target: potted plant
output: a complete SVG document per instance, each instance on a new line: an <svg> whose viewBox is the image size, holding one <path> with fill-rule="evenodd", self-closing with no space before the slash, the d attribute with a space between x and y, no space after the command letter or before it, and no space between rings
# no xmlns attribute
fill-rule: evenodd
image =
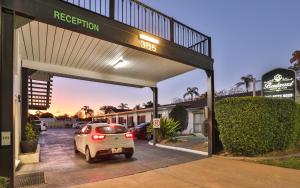
<svg viewBox="0 0 300 188"><path fill-rule="evenodd" d="M38 136L35 130L34 129L33 125L29 123L27 123L25 127L25 131L24 140L21 141L21 149L23 153L26 153L35 152L37 148L38 140Z"/></svg>
<svg viewBox="0 0 300 188"><path fill-rule="evenodd" d="M5 177L1 177L0 175L0 188L4 188L8 187L9 182L9 178Z"/></svg>

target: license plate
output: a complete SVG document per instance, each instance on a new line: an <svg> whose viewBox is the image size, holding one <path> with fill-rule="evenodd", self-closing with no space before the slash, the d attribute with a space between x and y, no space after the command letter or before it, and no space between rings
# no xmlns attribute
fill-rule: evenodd
<svg viewBox="0 0 300 188"><path fill-rule="evenodd" d="M122 153L122 148L112 148L111 150L113 154L116 153Z"/></svg>

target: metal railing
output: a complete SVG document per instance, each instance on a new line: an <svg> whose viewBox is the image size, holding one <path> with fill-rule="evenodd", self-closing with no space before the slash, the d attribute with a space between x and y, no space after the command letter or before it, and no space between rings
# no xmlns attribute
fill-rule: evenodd
<svg viewBox="0 0 300 188"><path fill-rule="evenodd" d="M211 39L207 36L166 15L142 3L135 0L62 0L72 4L117 21L135 28L151 34L158 37L162 38L180 46L187 48L201 54L211 57Z"/></svg>

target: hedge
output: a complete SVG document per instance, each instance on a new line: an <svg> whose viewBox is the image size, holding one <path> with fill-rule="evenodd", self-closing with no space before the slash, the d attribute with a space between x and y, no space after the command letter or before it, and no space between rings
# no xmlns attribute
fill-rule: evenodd
<svg viewBox="0 0 300 188"><path fill-rule="evenodd" d="M216 113L216 118L220 132L220 138L226 151L238 155L252 156L276 150L281 150L286 149L300 140L300 106L293 101L288 99L269 98L261 97L243 97L239 98L226 98L216 103L215 111Z"/></svg>

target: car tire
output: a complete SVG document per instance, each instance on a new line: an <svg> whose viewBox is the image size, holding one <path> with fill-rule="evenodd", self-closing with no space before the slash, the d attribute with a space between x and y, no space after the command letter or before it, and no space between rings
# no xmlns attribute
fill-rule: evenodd
<svg viewBox="0 0 300 188"><path fill-rule="evenodd" d="M89 148L87 147L85 151L85 157L87 162L89 163L93 163L94 159L91 157Z"/></svg>
<svg viewBox="0 0 300 188"><path fill-rule="evenodd" d="M74 140L74 153L77 154L79 152L76 145L76 142Z"/></svg>
<svg viewBox="0 0 300 188"><path fill-rule="evenodd" d="M125 156L126 159L131 159L133 155L133 153L126 153Z"/></svg>

